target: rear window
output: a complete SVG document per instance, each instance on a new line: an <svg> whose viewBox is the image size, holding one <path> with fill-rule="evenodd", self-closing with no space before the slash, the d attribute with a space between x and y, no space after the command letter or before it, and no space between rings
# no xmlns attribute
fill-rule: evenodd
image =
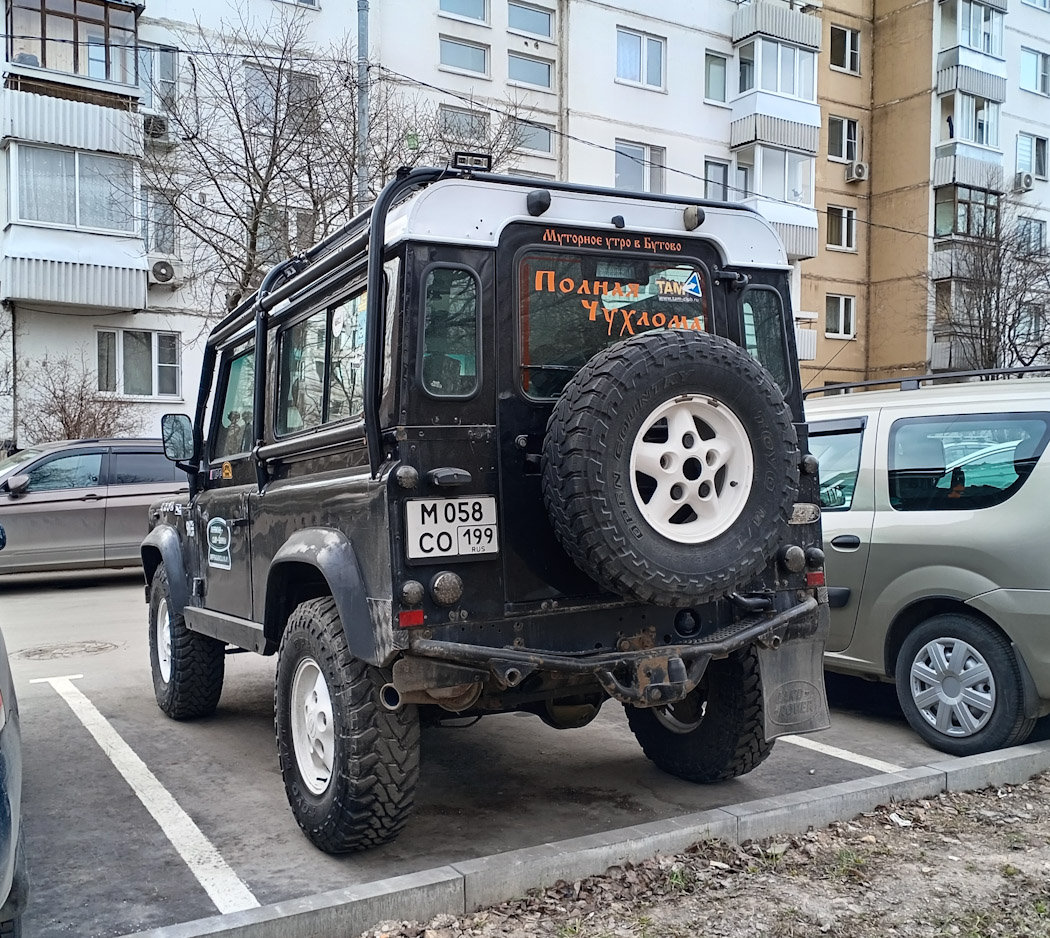
<svg viewBox="0 0 1050 938"><path fill-rule="evenodd" d="M638 258L546 251L528 251L519 260L519 289L521 386L526 395L536 398L555 398L579 368L604 347L641 332L661 328L709 330L707 274L699 263L657 258Z"/></svg>
<svg viewBox="0 0 1050 938"><path fill-rule="evenodd" d="M891 428L889 439L889 494L892 507L901 511L979 509L1002 504L1022 487L1045 449L1050 432L1050 413L1025 413L1021 414L983 414L912 418L897 420Z"/></svg>
<svg viewBox="0 0 1050 938"><path fill-rule="evenodd" d="M168 483L185 479L185 474L181 471L161 453L137 452L111 452L111 484L115 485Z"/></svg>

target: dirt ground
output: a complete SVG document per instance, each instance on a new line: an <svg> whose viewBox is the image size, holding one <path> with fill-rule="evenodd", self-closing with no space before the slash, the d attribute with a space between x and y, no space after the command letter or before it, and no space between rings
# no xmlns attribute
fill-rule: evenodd
<svg viewBox="0 0 1050 938"><path fill-rule="evenodd" d="M459 919L446 915L427 923L381 923L362 938L664 938L799 938L824 935L833 938L921 938L947 936L963 938L1050 938L1050 776L1049 772L1021 785L975 792L943 794L934 799L890 805L815 832L734 846L716 842L700 843L687 852L609 871L606 875L566 884Z"/></svg>

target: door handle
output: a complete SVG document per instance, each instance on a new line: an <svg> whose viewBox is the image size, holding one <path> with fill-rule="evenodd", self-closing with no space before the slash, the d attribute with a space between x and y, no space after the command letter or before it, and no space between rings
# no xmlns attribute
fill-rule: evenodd
<svg viewBox="0 0 1050 938"><path fill-rule="evenodd" d="M98 494L94 493L90 493L83 496L78 500L85 501L94 501L101 500L102 496Z"/></svg>
<svg viewBox="0 0 1050 938"><path fill-rule="evenodd" d="M248 524L248 517L240 517L238 518L233 518L229 519L229 526L233 528L245 526Z"/></svg>
<svg viewBox="0 0 1050 938"><path fill-rule="evenodd" d="M859 536L855 535L839 535L831 540L832 546L842 549L858 549L861 545L861 540Z"/></svg>

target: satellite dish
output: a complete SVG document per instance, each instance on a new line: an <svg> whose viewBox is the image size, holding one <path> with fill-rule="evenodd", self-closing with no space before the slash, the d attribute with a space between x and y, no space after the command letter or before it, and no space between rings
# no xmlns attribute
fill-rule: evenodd
<svg viewBox="0 0 1050 938"><path fill-rule="evenodd" d="M152 273L154 278L157 282L164 283L171 281L174 277L175 273L174 269L171 263L167 261L162 260L155 262L152 266Z"/></svg>

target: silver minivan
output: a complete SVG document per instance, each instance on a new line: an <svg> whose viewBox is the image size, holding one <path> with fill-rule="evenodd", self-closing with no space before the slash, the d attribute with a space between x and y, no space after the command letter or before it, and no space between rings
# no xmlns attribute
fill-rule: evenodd
<svg viewBox="0 0 1050 938"><path fill-rule="evenodd" d="M898 698L909 723L931 746L961 756L1022 743L1030 734L1037 718L1050 712L1050 458L1045 453L1050 432L1050 380L1029 378L934 385L911 390L867 391L806 400L812 451L820 461L822 520L832 626L824 664L831 670L896 682Z"/></svg>
<svg viewBox="0 0 1050 938"><path fill-rule="evenodd" d="M82 568L139 566L141 541L149 529L148 508L156 499L188 491L186 475L165 458L159 439L95 439L32 445L0 461L0 521L7 533L7 547L0 555L0 573L59 570Z"/></svg>

